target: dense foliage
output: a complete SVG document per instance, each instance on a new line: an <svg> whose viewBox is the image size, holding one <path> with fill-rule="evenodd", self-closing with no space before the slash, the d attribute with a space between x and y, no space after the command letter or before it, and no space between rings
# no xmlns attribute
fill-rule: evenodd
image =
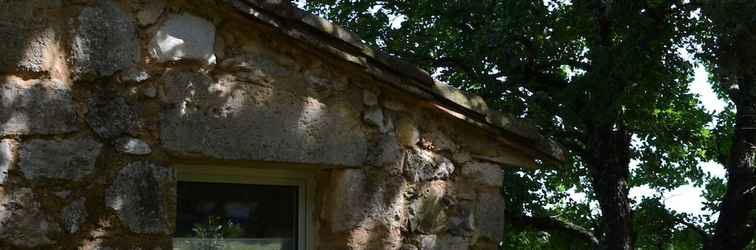
<svg viewBox="0 0 756 250"><path fill-rule="evenodd" d="M308 0L305 7L357 33L370 45L434 73L437 78L457 87L480 94L497 109L531 120L546 135L558 141L568 149L571 161L565 166L546 166L536 171L506 170L505 194L510 221L505 249L700 249L714 232L716 218L676 213L665 208L662 201L665 192L690 183L706 187L707 210L717 211L726 192L724 180L709 176L699 168L700 161L713 160L725 164L730 154L735 123L734 105L719 114L706 113L696 95L688 92L693 72L692 62L685 54L698 54L712 70L718 66L716 42L721 33L701 9L704 3L678 0L548 0L540 1L518 0ZM628 199L628 188L643 185L656 189L657 195L638 201ZM568 190L586 194L587 199L573 199ZM731 97L717 88L725 99Z"/></svg>

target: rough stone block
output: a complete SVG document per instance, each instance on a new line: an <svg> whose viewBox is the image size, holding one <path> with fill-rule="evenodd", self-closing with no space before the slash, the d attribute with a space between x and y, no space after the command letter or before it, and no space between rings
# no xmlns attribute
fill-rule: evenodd
<svg viewBox="0 0 756 250"><path fill-rule="evenodd" d="M49 48L55 43L55 39L57 35L55 29L51 25L50 15L46 15L47 10L63 6L61 1L31 0L26 1L0 1L0 42L0 72L11 72L17 69L25 71L38 72L46 70L46 59L51 57Z"/></svg>
<svg viewBox="0 0 756 250"><path fill-rule="evenodd" d="M419 250L434 250L438 248L437 245L438 237L435 235L419 235L415 237L414 237L413 241L415 241L417 245Z"/></svg>
<svg viewBox="0 0 756 250"><path fill-rule="evenodd" d="M325 209L321 210L321 216L328 224L333 232L344 232L352 229L358 226L360 222L365 220L366 216L365 202L369 199L365 193L368 183L368 176L363 170L337 170L333 172L330 180L332 184L328 191Z"/></svg>
<svg viewBox="0 0 756 250"><path fill-rule="evenodd" d="M449 178L455 170L455 168L451 161L443 156L430 151L419 149L414 149L409 151L406 158L404 175L408 177L409 180L414 182L436 180Z"/></svg>
<svg viewBox="0 0 756 250"><path fill-rule="evenodd" d="M502 240L504 235L505 216L505 202L503 196L497 192L483 192L479 194L476 209L476 214L477 228L481 236L484 237L493 242L498 242Z"/></svg>
<svg viewBox="0 0 756 250"><path fill-rule="evenodd" d="M445 151L456 152L459 147L454 142L453 140L440 131L432 131L434 132L426 133L421 136L423 141L429 142L434 151Z"/></svg>
<svg viewBox="0 0 756 250"><path fill-rule="evenodd" d="M77 131L77 122L70 88L60 81L54 80L37 80L25 81L15 78L0 79L0 135L52 134L56 134Z"/></svg>
<svg viewBox="0 0 756 250"><path fill-rule="evenodd" d="M143 69L139 68L130 68L123 71L119 74L118 79L121 82L134 82L139 83L148 80L151 76L148 72Z"/></svg>
<svg viewBox="0 0 756 250"><path fill-rule="evenodd" d="M385 136L381 136L379 143L371 148L369 151L369 156L368 165L376 166L399 165L401 164L402 150L396 137L392 135L387 135ZM397 173L401 173L401 169L398 169Z"/></svg>
<svg viewBox="0 0 756 250"><path fill-rule="evenodd" d="M495 164L483 162L470 162L464 165L463 165L461 169L462 175L474 181L479 184L498 187L502 186L503 182L503 176L501 167Z"/></svg>
<svg viewBox="0 0 756 250"><path fill-rule="evenodd" d="M171 224L168 220L168 212L170 208L167 203L171 200L175 201L175 190L176 180L175 173L170 169L148 161L128 163L115 178L113 182L106 190L105 199L106 206L115 210L121 221L132 231L136 233L155 234L166 234L170 233Z"/></svg>
<svg viewBox="0 0 756 250"><path fill-rule="evenodd" d="M187 59L200 61L209 64L214 64L216 59L214 54L215 28L211 23L201 18L192 15L184 14L171 16L156 32L150 44L149 50L152 57L159 62L178 61Z"/></svg>
<svg viewBox="0 0 756 250"><path fill-rule="evenodd" d="M78 26L73 37L72 46L72 53L74 77L80 79L86 76L109 76L121 70L134 66L139 58L140 48L135 26L128 15L111 0L99 0L92 6L83 8L78 17Z"/></svg>
<svg viewBox="0 0 756 250"><path fill-rule="evenodd" d="M88 215L85 204L87 199L82 197L64 207L61 212L61 216L63 220L63 224L65 231L72 234L78 232L82 223L87 220L86 219Z"/></svg>
<svg viewBox="0 0 756 250"><path fill-rule="evenodd" d="M333 98L326 102L298 93L303 89L303 83L281 77L275 82L266 82L261 79L268 79L266 68L258 68L254 76L237 75L224 77L216 81L201 73L181 71L167 72L163 77L165 93L161 98L166 104L161 114L161 140L164 148L176 154L189 155L197 154L220 159L241 160L258 160L355 166L360 166L365 162L367 154L367 141L359 115L346 101Z"/></svg>
<svg viewBox="0 0 756 250"><path fill-rule="evenodd" d="M18 247L23 247L27 248L44 246L54 243L50 236L61 231L59 225L41 210L41 205L30 188L20 188L11 190L0 197L0 218L4 218L0 222L0 239L10 243Z"/></svg>
<svg viewBox="0 0 756 250"><path fill-rule="evenodd" d="M11 166L13 159L12 145L11 140L7 139L2 139L4 140L0 140L0 185L4 184L7 178L7 173Z"/></svg>
<svg viewBox="0 0 756 250"><path fill-rule="evenodd" d="M366 90L364 90L363 93L363 103L367 106L374 106L378 104L378 96L374 93L370 91Z"/></svg>
<svg viewBox="0 0 756 250"><path fill-rule="evenodd" d="M381 133L386 133L393 129L393 124L390 117L385 117L382 109L378 106L374 106L366 109L363 113L363 120L368 124L374 127L377 127Z"/></svg>
<svg viewBox="0 0 756 250"><path fill-rule="evenodd" d="M384 117L382 109L378 108L369 108L363 112L363 119L369 124L375 127L379 127L379 130L384 131Z"/></svg>
<svg viewBox="0 0 756 250"><path fill-rule="evenodd" d="M442 181L434 181L422 186L418 192L419 197L410 203L409 210L409 224L410 230L420 232L426 234L432 234L442 232L446 230L448 216L446 210L448 209L444 199L446 195L447 189L446 183Z"/></svg>
<svg viewBox="0 0 756 250"><path fill-rule="evenodd" d="M415 147L419 140L420 134L417 128L414 123L410 120L405 118L406 119L400 119L398 123L397 130L397 134L400 142L403 146L408 147Z"/></svg>
<svg viewBox="0 0 756 250"><path fill-rule="evenodd" d="M342 169L333 171L330 180L329 187L324 190L324 202L320 216L322 221L334 233L352 232L352 236L356 237L355 232L362 230L371 230L376 227L382 227L388 229L387 235L391 235L392 230L399 230L406 222L406 202L403 195L406 190L406 183L399 178L388 178L384 175L369 173L361 169ZM386 241L393 241L393 237L386 236Z"/></svg>
<svg viewBox="0 0 756 250"><path fill-rule="evenodd" d="M71 195L72 191L68 190L63 190L61 191L53 192L53 194L63 199L65 199L69 197Z"/></svg>
<svg viewBox="0 0 756 250"><path fill-rule="evenodd" d="M28 179L35 180L41 178L62 179L78 181L94 172L96 159L100 152L102 145L91 137L83 136L77 138L58 140L50 140L34 139L21 143L19 151L19 167L24 176Z"/></svg>
<svg viewBox="0 0 756 250"><path fill-rule="evenodd" d="M127 154L136 155L149 155L152 151L150 145L139 139L135 138L127 137L117 139L115 147L117 151Z"/></svg>
<svg viewBox="0 0 756 250"><path fill-rule="evenodd" d="M385 108L389 110L400 112L408 110L407 109L407 107L401 102L397 100L387 99L383 99L381 103L381 105Z"/></svg>
<svg viewBox="0 0 756 250"><path fill-rule="evenodd" d="M448 232L453 235L460 236L468 236L472 234L476 227L475 220L475 210L474 201L466 200L457 200L450 212L450 216L448 222Z"/></svg>

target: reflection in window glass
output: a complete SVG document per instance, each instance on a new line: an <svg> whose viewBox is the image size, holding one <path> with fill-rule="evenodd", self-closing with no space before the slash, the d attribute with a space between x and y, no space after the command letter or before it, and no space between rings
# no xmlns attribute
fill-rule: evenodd
<svg viewBox="0 0 756 250"><path fill-rule="evenodd" d="M295 250L297 243L297 206L298 188L294 186L284 186L214 183L190 182L179 182L177 192L178 196L176 226L174 249L189 250L235 250L239 249L248 250Z"/></svg>

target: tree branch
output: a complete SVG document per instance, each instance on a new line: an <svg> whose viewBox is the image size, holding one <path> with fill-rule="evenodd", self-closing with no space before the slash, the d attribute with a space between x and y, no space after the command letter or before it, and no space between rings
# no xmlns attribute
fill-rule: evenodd
<svg viewBox="0 0 756 250"><path fill-rule="evenodd" d="M590 230L580 226L560 219L555 217L541 217L522 215L511 215L507 217L510 222L517 227L533 229L540 231L553 232L559 232L567 234L587 242L593 246L597 246L599 242L598 240Z"/></svg>
<svg viewBox="0 0 756 250"><path fill-rule="evenodd" d="M689 229L692 230L698 234L703 240L703 242L707 242L709 238L709 236L703 229L699 227L694 224L687 221L682 218L672 216L675 220L676 222L685 226Z"/></svg>

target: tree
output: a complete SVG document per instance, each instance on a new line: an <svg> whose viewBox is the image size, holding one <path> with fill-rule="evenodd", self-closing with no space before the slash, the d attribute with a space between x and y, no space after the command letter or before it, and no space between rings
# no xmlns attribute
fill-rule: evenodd
<svg viewBox="0 0 756 250"><path fill-rule="evenodd" d="M689 5L682 1L636 0L575 0L571 1L487 0L468 1L462 0L390 0L378 1L316 0L307 2L308 8L357 32L368 43L428 70L452 85L478 93L499 109L534 121L542 133L555 139L568 148L572 162L558 172L550 170L537 171L519 179L521 185L529 189L524 192L516 187L507 190L511 215L541 229L558 232L549 237L576 233L597 238L597 249L633 249L637 235L633 228L633 214L627 192L632 185L648 184L656 188L673 188L704 176L696 163L707 155L705 149L708 132L704 127L711 117L703 111L694 95L687 93L692 67L677 51L685 46L694 26L689 16ZM586 192L599 203L602 217L592 216L585 205L571 201L558 205L567 198L562 191L573 187ZM631 173L629 166L632 159L640 162L639 170ZM552 190L550 194L532 195L537 188ZM559 215L569 215L575 223L563 223ZM391 23L402 21L400 28L392 28ZM549 203L557 208L543 208ZM588 239L585 245L595 245Z"/></svg>
<svg viewBox="0 0 756 250"><path fill-rule="evenodd" d="M699 36L706 46L700 57L707 62L715 75L715 80L721 93L733 102L737 111L734 116L734 126L727 132L731 133L723 145L719 159L726 167L728 176L725 194L720 207L720 214L712 237L704 249L743 249L752 242L756 231L756 2L744 0L707 0L696 2L703 10L703 29Z"/></svg>

